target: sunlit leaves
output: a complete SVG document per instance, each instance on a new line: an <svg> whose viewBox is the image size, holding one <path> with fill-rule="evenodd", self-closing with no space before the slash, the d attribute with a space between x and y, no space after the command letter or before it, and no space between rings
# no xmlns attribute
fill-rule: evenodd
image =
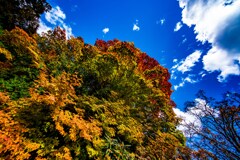
<svg viewBox="0 0 240 160"><path fill-rule="evenodd" d="M10 101L9 97L5 94L1 92L0 93L0 106L1 104L0 117L1 121L0 122L0 126L1 130L0 131L0 158L8 157L11 159L26 159L30 157L30 152L39 148L39 144L37 143L32 142L31 140L27 139L22 135L27 132L28 132L28 129L18 121L13 117L15 117L17 112L18 112L18 108L14 105L18 105ZM4 108L2 107L5 106Z"/></svg>
<svg viewBox="0 0 240 160"><path fill-rule="evenodd" d="M0 115L4 120L0 125L9 127L1 129L2 137L16 133L11 137L13 142L17 138L16 144L10 146L11 141L4 143L5 149L0 150L3 154L3 158L10 156L14 157L14 152L19 146L23 146L23 152L19 153L20 157L36 159L148 159L172 159L177 157L179 149L184 146L185 140L181 133L176 130L177 121L173 113L170 96L171 94L168 71L155 60L135 47L133 43L116 40L106 42L101 40L97 40L95 46L85 44L81 38L71 38L67 41L65 33L60 27L41 36L35 35L31 37L18 28L10 32L4 32L0 39L3 43L0 52L4 56L1 64L5 65L4 71L0 71L0 90L0 101L1 109Z"/></svg>

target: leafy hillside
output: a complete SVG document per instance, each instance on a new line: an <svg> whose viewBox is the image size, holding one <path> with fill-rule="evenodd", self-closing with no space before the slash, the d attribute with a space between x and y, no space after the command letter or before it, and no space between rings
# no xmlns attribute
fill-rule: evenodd
<svg viewBox="0 0 240 160"><path fill-rule="evenodd" d="M171 92L169 80L170 76L167 69L159 65L157 61L135 48L133 43L116 40L106 42L98 39L94 46L85 44L82 38L73 38L66 40L65 32L59 28L40 36L36 34L30 36L23 30L17 28L11 31L3 31L0 36L0 145L0 158L7 159L167 159L182 159L180 153L185 144L185 140L182 134L175 129L178 122L172 109L174 105L170 98Z"/></svg>

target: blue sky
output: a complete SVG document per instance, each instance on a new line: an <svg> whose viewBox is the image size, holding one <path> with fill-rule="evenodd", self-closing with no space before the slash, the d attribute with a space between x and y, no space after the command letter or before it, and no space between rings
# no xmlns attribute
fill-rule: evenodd
<svg viewBox="0 0 240 160"><path fill-rule="evenodd" d="M134 42L135 46L155 59L162 65L167 68L171 74L171 80L173 92L172 97L179 109L183 110L185 101L195 99L195 95L198 90L202 89L206 91L207 95L220 98L225 91L229 91L240 92L240 86L240 0L168 0L166 1L156 0L67 0L49 0L48 2L53 6L52 10L46 14L42 15L39 28L38 33L60 26L66 30L68 36L83 37L86 43L94 44L96 39L111 40L116 38L120 40Z"/></svg>

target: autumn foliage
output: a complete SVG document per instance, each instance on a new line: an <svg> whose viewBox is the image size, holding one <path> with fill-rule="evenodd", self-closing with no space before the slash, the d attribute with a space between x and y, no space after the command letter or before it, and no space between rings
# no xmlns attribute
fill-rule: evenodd
<svg viewBox="0 0 240 160"><path fill-rule="evenodd" d="M177 159L181 159L181 151L184 147L185 140L181 132L176 129L177 121L172 109L173 104L170 98L171 92L171 85L168 81L170 76L166 68L160 66L158 62L136 48L133 43L116 40L106 42L98 39L94 46L85 44L82 38L72 38L67 40L64 31L59 28L42 35L29 35L21 29L17 28L11 31L4 31L0 36L0 136L0 159L83 159Z"/></svg>

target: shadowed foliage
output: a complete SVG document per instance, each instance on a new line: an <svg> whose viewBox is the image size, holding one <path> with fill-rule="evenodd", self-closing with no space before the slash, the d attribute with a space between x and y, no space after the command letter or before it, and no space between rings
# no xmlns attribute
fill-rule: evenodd
<svg viewBox="0 0 240 160"><path fill-rule="evenodd" d="M45 1L47 0L0 0L0 24L3 28L4 29L11 30L15 28L16 26L21 28L30 34L36 33L36 31L39 25L39 19L42 13L43 13L50 10L51 6Z"/></svg>

